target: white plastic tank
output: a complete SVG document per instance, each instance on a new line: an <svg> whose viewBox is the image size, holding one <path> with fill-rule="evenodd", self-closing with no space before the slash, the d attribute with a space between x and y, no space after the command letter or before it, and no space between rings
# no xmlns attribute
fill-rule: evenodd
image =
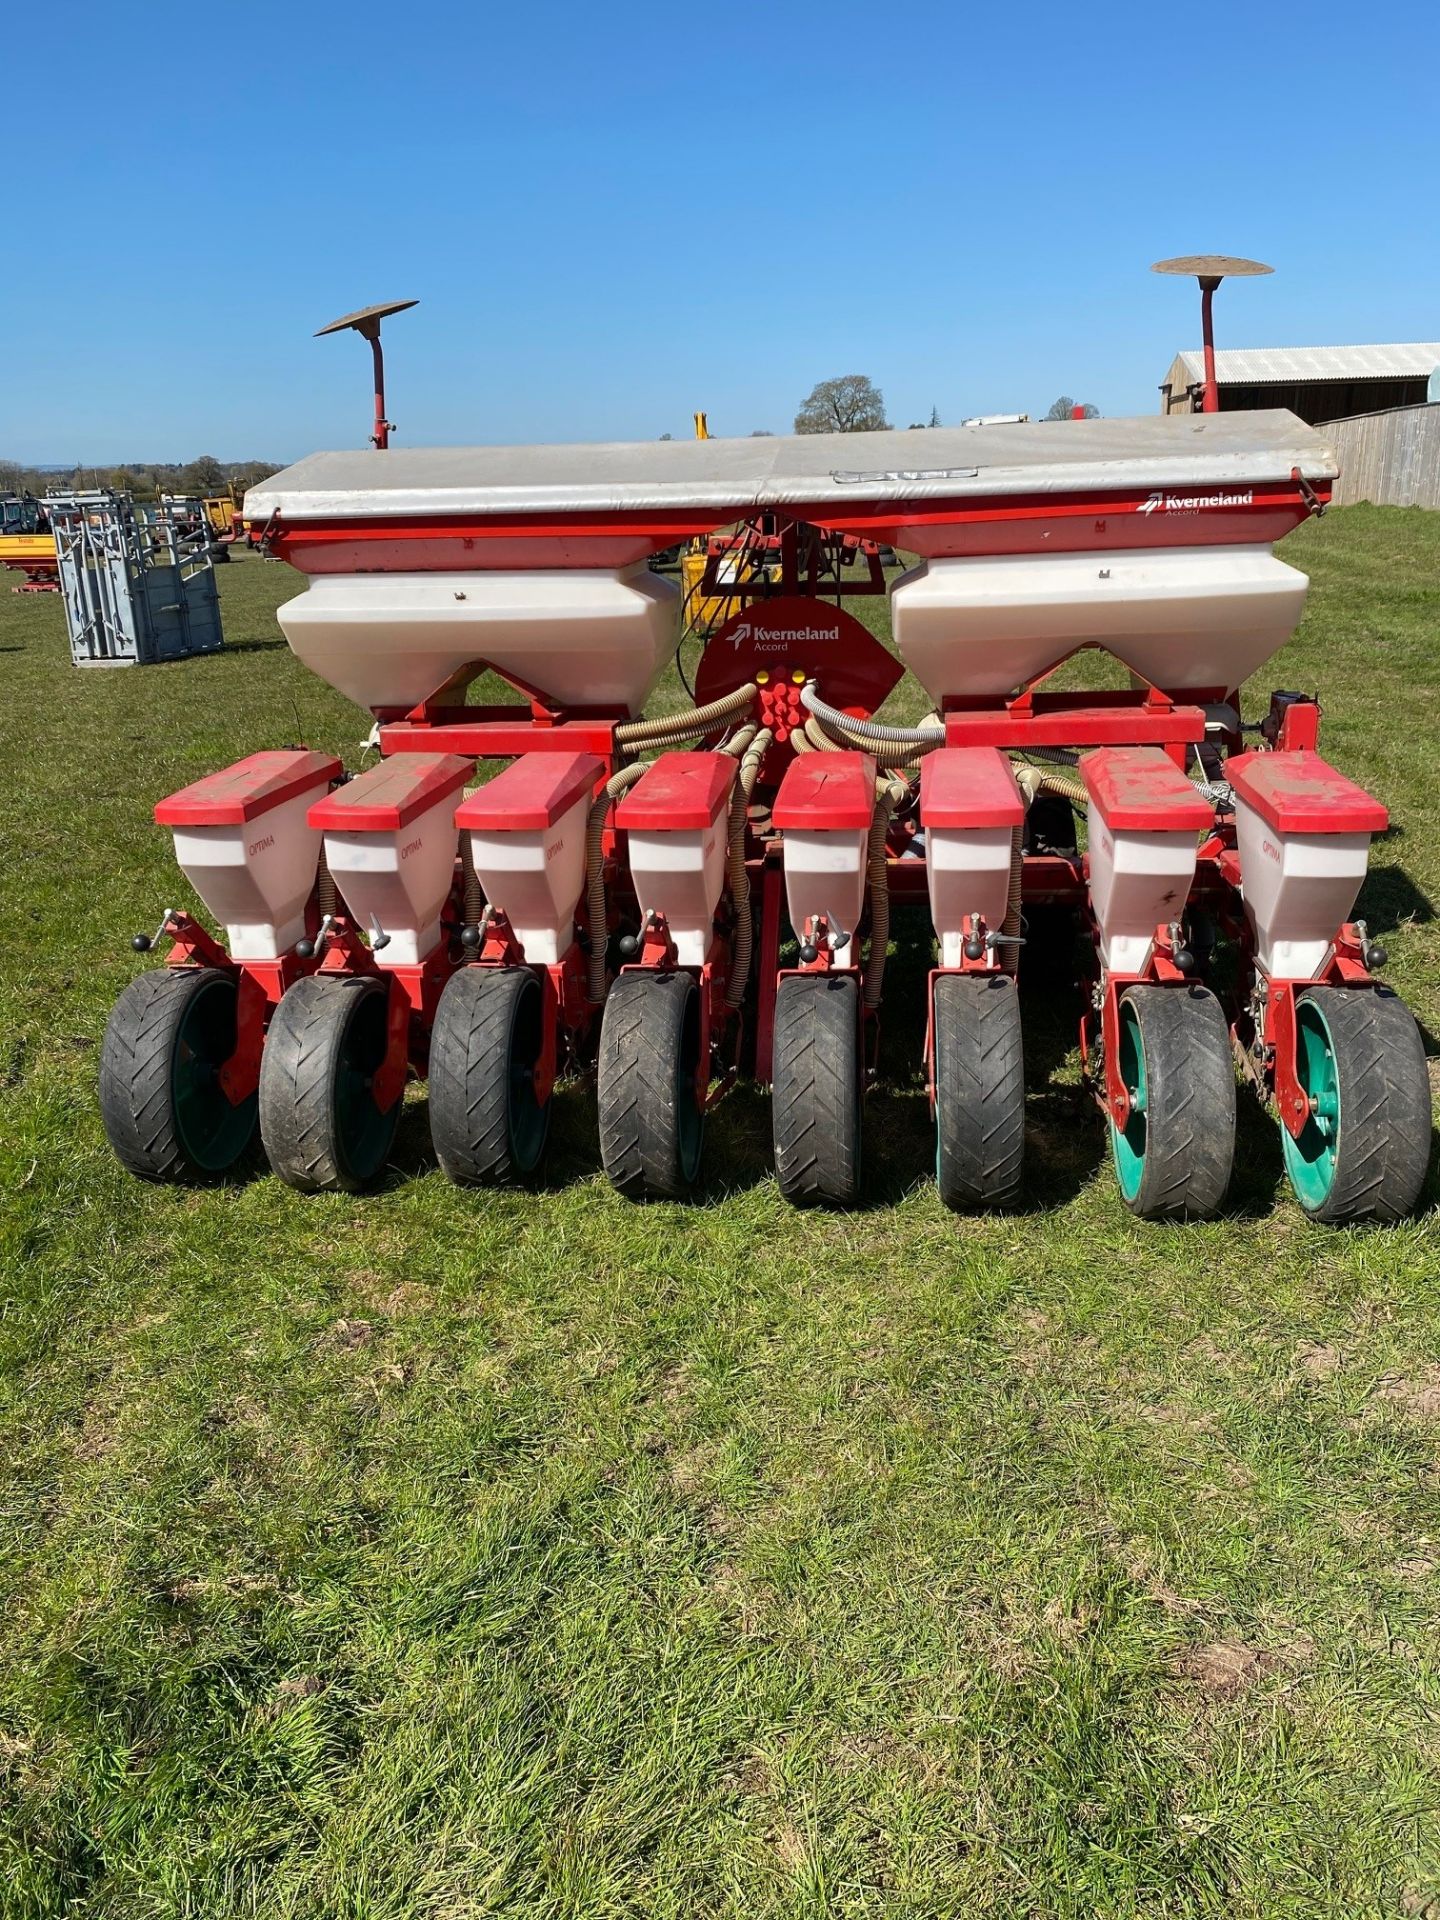
<svg viewBox="0 0 1440 1920"><path fill-rule="evenodd" d="M1141 976L1148 965L1158 927L1182 919L1197 865L1197 835L1213 824L1213 807L1159 747L1106 748L1083 755L1078 768L1089 795L1087 871L1091 903L1100 934L1101 960L1109 974Z"/></svg>
<svg viewBox="0 0 1440 1920"><path fill-rule="evenodd" d="M177 862L209 911L225 929L232 958L241 961L277 960L303 936L307 903L316 881L322 835L308 825L308 810L341 771L338 759L303 749L260 750L162 800L154 810L157 821L173 830Z"/></svg>
<svg viewBox="0 0 1440 1920"><path fill-rule="evenodd" d="M925 835L928 894L943 968L959 969L962 965L966 918L978 918L990 934L1002 930L1008 911L1014 838L1025 818L1025 803L1007 757L994 747L944 748L927 754L921 763L920 813Z"/></svg>
<svg viewBox="0 0 1440 1920"><path fill-rule="evenodd" d="M605 773L605 764L594 755L537 753L521 756L461 803L455 819L469 846L472 862L488 903L505 915L528 963L558 964L575 939L575 913L585 882L587 819L595 786Z"/></svg>
<svg viewBox="0 0 1440 1920"><path fill-rule="evenodd" d="M458 837L455 815L463 786L473 772L474 762L460 755L402 754L383 761L311 808L309 822L323 832L326 864L357 927L372 936L377 964L382 967L419 964L441 939L441 914L455 879Z"/></svg>
<svg viewBox="0 0 1440 1920"><path fill-rule="evenodd" d="M811 754L791 761L779 786L772 813L773 824L783 831L783 859L789 920L797 936L803 938L819 917L825 917L832 938L854 936L862 914L867 878L867 850L876 801L876 762L869 753L844 752ZM854 947L845 956L846 965L857 962Z"/></svg>
<svg viewBox="0 0 1440 1920"><path fill-rule="evenodd" d="M629 865L642 915L663 914L681 966L703 964L714 938L713 920L724 887L727 850L727 811L737 766L735 759L719 752L664 752L621 800L615 812L616 825L627 834Z"/></svg>
<svg viewBox="0 0 1440 1920"><path fill-rule="evenodd" d="M1192 546L1169 549L1077 552L938 559L923 563L896 580L891 597L893 632L901 656L935 701L962 695L1005 696L1083 644L1096 643L1166 692L1224 695L1234 690L1290 638L1303 612L1309 579L1262 547Z"/></svg>
<svg viewBox="0 0 1440 1920"><path fill-rule="evenodd" d="M1236 755L1226 765L1234 790L1236 832L1245 909L1255 931L1257 962L1272 980L1310 980L1323 970L1340 927L1349 918L1366 874L1371 837L1389 824L1385 807L1312 751Z"/></svg>
<svg viewBox="0 0 1440 1920"><path fill-rule="evenodd" d="M293 651L306 666L366 709L408 709L425 699L471 662L487 664L560 705L600 706L635 715L675 651L680 594L674 583L642 566L619 570L319 575L304 593L279 608L278 620Z"/></svg>

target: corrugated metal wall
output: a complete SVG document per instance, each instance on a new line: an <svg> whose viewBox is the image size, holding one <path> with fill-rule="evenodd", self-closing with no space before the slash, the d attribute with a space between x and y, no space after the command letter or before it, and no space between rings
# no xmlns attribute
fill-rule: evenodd
<svg viewBox="0 0 1440 1920"><path fill-rule="evenodd" d="M1335 505L1349 505L1363 500L1382 505L1417 506L1440 510L1440 404L1429 404L1326 422L1320 430L1338 453L1341 472L1334 494Z"/></svg>

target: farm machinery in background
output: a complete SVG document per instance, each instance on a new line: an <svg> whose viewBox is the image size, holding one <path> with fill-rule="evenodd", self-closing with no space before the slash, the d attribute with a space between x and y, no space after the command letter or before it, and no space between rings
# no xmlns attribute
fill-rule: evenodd
<svg viewBox="0 0 1440 1920"><path fill-rule="evenodd" d="M0 566L25 575L24 583L13 591L25 593L59 592L59 576L55 542L45 502L28 493L5 496L0 502Z"/></svg>
<svg viewBox="0 0 1440 1920"><path fill-rule="evenodd" d="M1123 1201L1146 1219L1221 1211L1233 1165L1238 1069L1274 1108L1293 1191L1314 1219L1396 1218L1416 1205L1429 1155L1429 1090L1416 1022L1375 974L1385 957L1353 910L1385 808L1320 756L1318 699L1286 690L1246 719L1238 690L1294 632L1309 584L1271 545L1327 501L1337 465L1323 438L1285 412L944 429L911 435L316 454L251 491L246 515L308 584L278 615L296 656L374 718L381 760L353 776L331 755L296 746L261 750L159 802L180 866L224 936L175 908L136 947L170 941L168 962L127 987L107 1027L100 1074L104 1124L122 1162L155 1179L215 1176L239 1159L257 1126L274 1170L299 1189L361 1189L384 1170L409 1076L429 1075L429 1121L440 1166L466 1185L532 1180L540 1173L559 1077L594 1069L602 1164L625 1195L682 1198L699 1177L707 1112L742 1076L771 1088L776 1176L791 1201L847 1206L857 1199L893 904L928 910L937 944L924 992L899 1009L927 1075L940 1195L955 1209L1012 1206L1023 1189L1024 1069L1018 974L1083 926L1089 963L1075 1010L1087 1082L1104 1117ZM687 710L644 714L678 641L682 594L648 556L699 539L737 606L704 646ZM843 542L896 545L919 560L888 588L897 659L839 602L832 556ZM1075 691L1056 669L1096 647L1129 669L1129 688ZM918 727L875 718L908 669L933 705ZM499 705L467 701L469 683L489 669L516 693Z"/></svg>

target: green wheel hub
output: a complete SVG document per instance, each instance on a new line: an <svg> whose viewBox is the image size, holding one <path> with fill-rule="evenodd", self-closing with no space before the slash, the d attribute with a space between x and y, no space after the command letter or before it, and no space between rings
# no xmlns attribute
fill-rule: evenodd
<svg viewBox="0 0 1440 1920"><path fill-rule="evenodd" d="M1119 1071L1131 1099L1130 1113L1123 1130L1111 1119L1110 1127L1113 1156L1122 1193L1127 1201L1133 1201L1139 1190L1144 1170L1147 1145L1147 1083L1145 1053L1137 1014L1132 1003L1125 998L1119 1008Z"/></svg>
<svg viewBox="0 0 1440 1920"><path fill-rule="evenodd" d="M1334 1042L1317 996L1300 999L1296 1012L1296 1074L1302 1091L1310 1100L1311 1112L1298 1138L1282 1125L1282 1146L1287 1173L1298 1198L1308 1211L1323 1207L1331 1192L1336 1178L1341 1122L1340 1090Z"/></svg>

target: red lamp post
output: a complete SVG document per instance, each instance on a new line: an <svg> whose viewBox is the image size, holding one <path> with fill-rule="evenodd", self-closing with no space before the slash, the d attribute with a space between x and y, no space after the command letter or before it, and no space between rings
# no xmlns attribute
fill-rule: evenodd
<svg viewBox="0 0 1440 1920"><path fill-rule="evenodd" d="M374 427L371 437L376 450L386 450L393 424L386 418L383 356L380 337L380 324L384 317L410 308L419 303L415 299L374 305L344 316L317 330L316 337L349 329L356 331L371 344L374 376Z"/></svg>
<svg viewBox="0 0 1440 1920"><path fill-rule="evenodd" d="M1239 257L1207 255L1174 257L1154 264L1151 270L1160 273L1196 276L1200 285L1205 384L1202 410L1207 413L1219 412L1214 347L1212 305L1214 292L1224 277L1245 277L1269 274L1274 270L1264 263Z"/></svg>

